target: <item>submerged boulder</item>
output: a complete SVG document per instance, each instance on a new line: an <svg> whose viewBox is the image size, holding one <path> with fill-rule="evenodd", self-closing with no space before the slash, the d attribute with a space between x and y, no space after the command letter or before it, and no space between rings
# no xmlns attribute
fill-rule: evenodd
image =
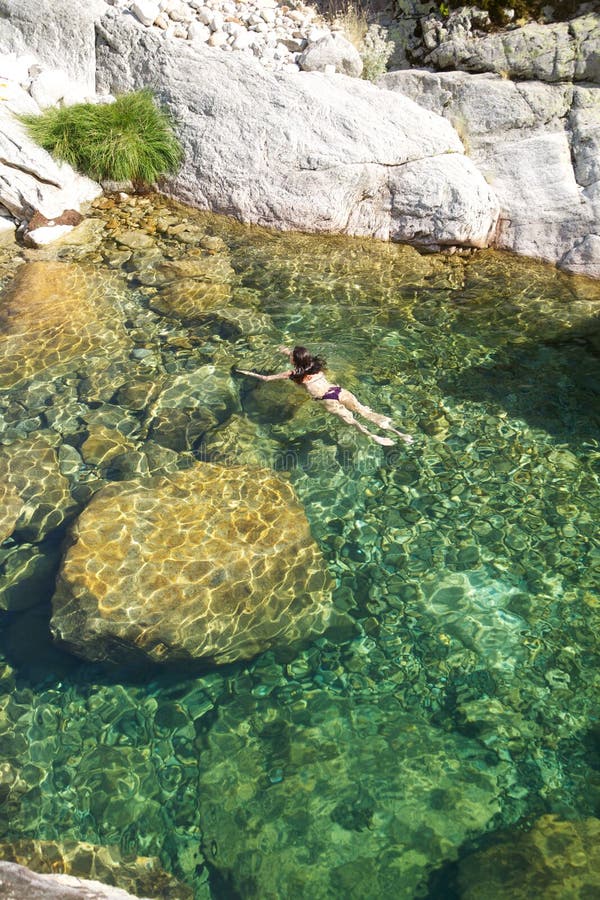
<svg viewBox="0 0 600 900"><path fill-rule="evenodd" d="M225 663L251 657L277 642L287 642L322 631L329 619L331 582L317 546L311 536L307 520L290 484L268 470L241 466L226 468L203 463L169 476L113 484L99 491L75 524L57 583L53 604L52 630L60 642L85 659L124 662L148 661L163 662L202 660L212 663Z"/></svg>
<svg viewBox="0 0 600 900"><path fill-rule="evenodd" d="M135 896L123 890L94 881L89 881L71 876L50 874L38 875L26 868L15 863L0 861L0 895L8 900L136 900Z"/></svg>
<svg viewBox="0 0 600 900"><path fill-rule="evenodd" d="M487 246L496 221L497 205L494 194L472 162L466 157L460 139L449 123L406 98L357 79L314 72L274 76L256 62L203 45L183 44L161 34L153 34L109 9L98 25L97 82L99 90L117 93L147 86L155 89L174 117L186 155L180 173L164 182L164 190L192 206L232 215L245 222L307 232L333 232L372 236L434 248L446 245Z"/></svg>
<svg viewBox="0 0 600 900"><path fill-rule="evenodd" d="M38 602L43 595L49 580L55 573L59 558L56 548L52 544L45 546L43 542L65 523L75 512L76 506L70 491L69 482L61 472L58 452L52 439L42 434L37 434L0 447L0 544L12 537L12 542L1 551L2 577L0 581L0 609L15 610L27 608Z"/></svg>
<svg viewBox="0 0 600 900"><path fill-rule="evenodd" d="M530 831L524 834L521 829L504 835L501 842L466 857L458 864L458 882L460 889L460 897L469 900L485 897L489 900L502 900L507 897L524 900L536 895L543 884L543 896L550 899L596 897L600 895L600 820L591 817L578 821L565 821L554 815L546 815L538 819Z"/></svg>
<svg viewBox="0 0 600 900"><path fill-rule="evenodd" d="M72 370L78 360L88 373L93 371L96 364L105 365L108 359L127 356L132 346L123 323L123 316L112 298L111 283L104 274L103 278L94 277L79 265L48 261L37 261L20 267L15 277L0 298L0 389L9 389L34 377L51 378Z"/></svg>
<svg viewBox="0 0 600 900"><path fill-rule="evenodd" d="M205 854L235 896L319 898L388 898L411 900L420 895L431 865L441 864L468 838L486 831L501 810L502 786L510 771L506 761L491 761L488 749L480 743L457 732L448 732L404 711L395 696L379 696L376 704L366 700L366 695L338 696L311 681L300 711L281 707L281 702L270 696L248 729L248 711L239 700L218 711L200 758L199 798ZM352 692L352 679L364 677L356 672L348 680Z"/></svg>
<svg viewBox="0 0 600 900"><path fill-rule="evenodd" d="M0 542L10 536L36 542L41 541L59 527L74 510L76 505L71 495L68 481L61 472L57 450L52 439L42 434L38 434L0 448Z"/></svg>

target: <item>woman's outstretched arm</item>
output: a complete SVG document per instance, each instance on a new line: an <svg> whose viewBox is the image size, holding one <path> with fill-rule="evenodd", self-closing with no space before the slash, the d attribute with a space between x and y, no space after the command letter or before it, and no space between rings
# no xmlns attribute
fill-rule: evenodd
<svg viewBox="0 0 600 900"><path fill-rule="evenodd" d="M292 373L292 370L290 370L270 375L263 375L252 371L236 369L238 373L247 375L264 381L268 381L288 379Z"/></svg>

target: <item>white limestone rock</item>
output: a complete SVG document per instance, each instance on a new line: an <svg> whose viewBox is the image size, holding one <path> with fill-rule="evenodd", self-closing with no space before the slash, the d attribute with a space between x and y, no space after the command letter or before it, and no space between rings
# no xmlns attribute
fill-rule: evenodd
<svg viewBox="0 0 600 900"><path fill-rule="evenodd" d="M190 23L187 36L189 40L204 43L208 41L211 35L211 31L208 26L196 21L191 23Z"/></svg>
<svg viewBox="0 0 600 900"><path fill-rule="evenodd" d="M0 97L1 99L10 83L12 83L27 88L31 81L30 68L38 62L36 58L33 54L27 53L19 54L11 52L0 52L0 79L3 83Z"/></svg>
<svg viewBox="0 0 600 900"><path fill-rule="evenodd" d="M214 31L211 35L208 41L209 46L217 48L222 46L226 44L228 36L225 32L221 31Z"/></svg>
<svg viewBox="0 0 600 900"><path fill-rule="evenodd" d="M340 34L336 33L325 35L315 42L309 44L299 58L298 63L301 69L308 72L323 72L326 66L334 65L337 72L358 78L362 74L363 65L362 60L354 45Z"/></svg>
<svg viewBox="0 0 600 900"><path fill-rule="evenodd" d="M95 35L94 24L106 7L104 0L86 0L85 4L77 0L60 0L60 3L41 2L37 0L0 0L0 53L34 54L39 61L50 67L56 67L58 62L74 80L83 83L88 91L93 93L95 89Z"/></svg>
<svg viewBox="0 0 600 900"><path fill-rule="evenodd" d="M13 86L10 98L0 104L0 204L19 220L29 219L37 210L47 219L56 219L67 209L79 210L84 205L102 193L100 185L78 174L69 165L56 163L49 154L29 139L23 125L16 119L15 114L40 112L39 107L23 89Z"/></svg>
<svg viewBox="0 0 600 900"><path fill-rule="evenodd" d="M41 109L62 105L68 106L77 103L89 101L91 96L85 85L74 82L64 70L58 69L48 69L37 66L31 68L32 76L29 92L34 100Z"/></svg>
<svg viewBox="0 0 600 900"><path fill-rule="evenodd" d="M312 73L272 75L252 59L186 43L175 51L169 41L148 32L141 47L136 29L105 15L97 51L99 88L113 92L133 90L143 85L158 87L176 122L186 151L181 171L164 185L168 193L191 205L236 216L239 220L295 230L370 235L432 247L456 244L484 247L495 227L498 201L475 166L466 158L459 137L447 121L429 113L408 99L358 79Z"/></svg>
<svg viewBox="0 0 600 900"><path fill-rule="evenodd" d="M500 211L495 246L545 260L596 278L600 259L596 237L600 220L600 99L597 88L537 82L513 82L494 75L471 75L460 72L440 73L413 70L388 73L379 82L389 90L400 91L425 107L446 117L461 135L468 153L498 197Z"/></svg>
<svg viewBox="0 0 600 900"><path fill-rule="evenodd" d="M9 215L7 211L0 210L0 247L10 244L14 241L16 234L16 223L13 218Z"/></svg>
<svg viewBox="0 0 600 900"><path fill-rule="evenodd" d="M159 4L151 0L134 0L134 1L131 7L131 12L143 26L149 27L153 25L160 12Z"/></svg>
<svg viewBox="0 0 600 900"><path fill-rule="evenodd" d="M194 17L193 13L187 4L179 1L179 0L169 3L165 10L173 21L183 23L190 23Z"/></svg>
<svg viewBox="0 0 600 900"><path fill-rule="evenodd" d="M33 229L27 233L27 244L35 248L41 247L51 243L67 234L73 230L73 225L49 225Z"/></svg>
<svg viewBox="0 0 600 900"><path fill-rule="evenodd" d="M235 50L243 50L247 49L251 46L252 42L252 37L244 28L238 33L236 34L232 43L232 48Z"/></svg>

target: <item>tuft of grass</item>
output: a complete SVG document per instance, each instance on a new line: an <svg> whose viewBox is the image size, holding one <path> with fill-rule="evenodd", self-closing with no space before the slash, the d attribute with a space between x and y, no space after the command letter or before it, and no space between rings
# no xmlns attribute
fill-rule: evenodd
<svg viewBox="0 0 600 900"><path fill-rule="evenodd" d="M151 185L162 175L175 172L181 163L182 150L174 131L171 119L167 111L156 103L150 89L144 89L117 97L113 103L98 105L86 103L60 108L51 108L36 116L29 115L20 117L32 139L58 159L66 162L80 172L96 180L132 181L137 184Z"/></svg>
<svg viewBox="0 0 600 900"><path fill-rule="evenodd" d="M342 30L346 39L350 41L360 53L362 49L364 39L368 30L368 21L365 9L348 2L344 9L338 12L333 20L332 24Z"/></svg>

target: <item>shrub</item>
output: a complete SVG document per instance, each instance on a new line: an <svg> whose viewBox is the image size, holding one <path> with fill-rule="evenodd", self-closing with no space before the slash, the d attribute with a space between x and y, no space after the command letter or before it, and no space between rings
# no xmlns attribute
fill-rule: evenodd
<svg viewBox="0 0 600 900"><path fill-rule="evenodd" d="M29 115L21 117L31 137L57 159L65 161L82 173L96 180L132 181L138 184L151 185L162 175L176 171L181 161L182 151L174 132L170 117L165 109L157 105L150 89L119 96L113 103L98 105L86 103L62 108L51 108L36 116Z"/></svg>
<svg viewBox="0 0 600 900"><path fill-rule="evenodd" d="M387 40L387 32L379 24L371 24L363 40L360 52L363 62L363 70L362 77L374 82L385 73L389 59L395 48L394 42Z"/></svg>
<svg viewBox="0 0 600 900"><path fill-rule="evenodd" d="M395 48L394 41L387 41L387 31L378 24L368 24L368 17L364 7L348 3L343 12L339 12L333 21L335 25L342 29L345 36L357 49L363 62L362 78L375 81L386 71L387 63Z"/></svg>

